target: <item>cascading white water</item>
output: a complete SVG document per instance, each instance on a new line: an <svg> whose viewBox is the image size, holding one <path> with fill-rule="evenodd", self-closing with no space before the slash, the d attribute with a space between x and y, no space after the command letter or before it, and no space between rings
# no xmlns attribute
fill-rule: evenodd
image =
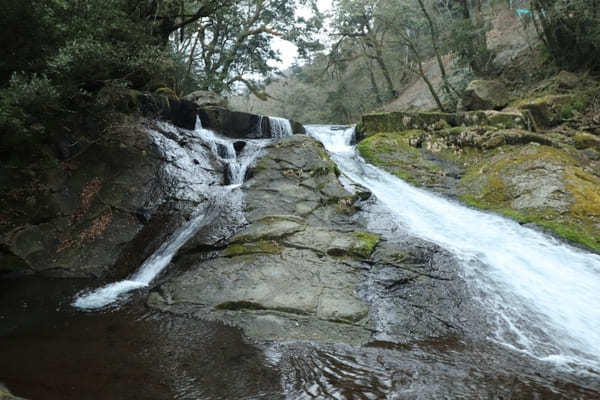
<svg viewBox="0 0 600 400"><path fill-rule="evenodd" d="M228 201L236 201L241 198L230 193L242 184L247 169L260 153L260 149L271 141L259 140L247 140L243 151L238 156L233 145L235 140L222 137L209 130L203 128L198 118L193 132L181 131L171 125L164 123L158 123L163 130L176 138L172 139L156 131L149 131L151 137L164 154L165 158L171 162L165 166L167 175L177 176L182 183L174 186L174 194L177 198L201 202L208 195L208 202L202 202L201 208L145 261L138 271L128 279L109 284L98 289L79 294L73 301L73 306L82 309L98 309L115 302L123 295L134 290L148 286L155 277L159 275L170 262L180 248L203 227L211 223L216 215L217 202L221 206ZM207 179L202 180L202 171L210 167L209 156L202 145L209 147L213 157L221 162L229 172L229 185L222 187L209 187ZM236 204L229 204L230 209L236 208ZM179 142L185 143L184 147Z"/></svg>
<svg viewBox="0 0 600 400"><path fill-rule="evenodd" d="M351 180L368 188L408 233L436 243L454 253L465 269L465 275L481 295L479 299L491 313L493 331L488 333L490 339L535 357L578 369L589 368L600 374L600 256L577 249L539 232L522 226L513 221L494 214L475 210L414 187L378 168L365 163L350 144L354 133L353 126L342 130L324 126L306 126L307 133L323 143L342 172Z"/></svg>
<svg viewBox="0 0 600 400"><path fill-rule="evenodd" d="M271 138L281 138L293 135L291 124L289 120L284 118L274 117L268 117L271 129Z"/></svg>

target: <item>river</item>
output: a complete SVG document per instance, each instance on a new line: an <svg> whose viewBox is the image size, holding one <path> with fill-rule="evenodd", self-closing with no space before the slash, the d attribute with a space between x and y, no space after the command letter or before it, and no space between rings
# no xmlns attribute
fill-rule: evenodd
<svg viewBox="0 0 600 400"><path fill-rule="evenodd" d="M344 183L359 183L376 195L364 212L372 230L391 240L406 234L437 243L459 258L463 274L486 313L486 323L472 335L457 335L399 344L377 336L366 346L301 342L262 342L249 340L238 330L219 323L151 311L143 303L154 279L166 280L173 271L157 278L163 267L155 269L149 277L144 266L133 276L135 285L100 297L89 280L22 278L0 280L0 381L18 395L33 399L433 399L437 398L524 399L600 399L599 337L600 333L600 258L493 214L479 212L411 186L377 168L364 163L352 145L353 127L307 126L308 134L322 141L341 170ZM183 226L157 254L172 256L189 230ZM203 209L198 220L190 219L193 231L207 217ZM229 191L237 191L235 180Z"/></svg>

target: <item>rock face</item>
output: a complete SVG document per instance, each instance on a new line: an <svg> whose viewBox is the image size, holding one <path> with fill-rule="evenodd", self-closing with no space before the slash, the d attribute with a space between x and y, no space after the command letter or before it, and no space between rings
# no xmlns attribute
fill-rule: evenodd
<svg viewBox="0 0 600 400"><path fill-rule="evenodd" d="M463 107L467 110L499 110L505 107L509 102L509 98L508 93L504 84L498 81L492 80L475 80L470 82L463 95L462 101Z"/></svg>
<svg viewBox="0 0 600 400"><path fill-rule="evenodd" d="M176 163L182 162L183 153L176 159L167 159L157 146L158 140L185 142L185 138L179 137L165 124L136 121L125 129L116 129L76 157L48 168L33 168L29 170L38 184L31 187L12 187L2 199L4 212L7 216L0 232L0 269L41 273L57 276L121 278L136 269L204 198L190 198L178 192L179 183L168 173L168 168L178 168ZM204 175L196 175L195 182L202 181L206 184L222 179L223 173L218 163L202 164ZM25 200L19 190L28 190Z"/></svg>
<svg viewBox="0 0 600 400"><path fill-rule="evenodd" d="M256 164L253 177L246 185L246 215L249 225L227 241L227 245L214 259L203 261L202 251L189 245L176 262L177 267L187 272L165 284L149 298L149 305L168 311L191 313L203 318L219 319L242 327L248 335L265 339L300 339L363 342L369 337L368 306L356 293L360 277L360 260L368 258L379 240L377 236L361 231L350 231L350 220L357 198L342 187L337 179L335 167L320 144L305 136L294 136L268 146L267 155Z"/></svg>
<svg viewBox="0 0 600 400"><path fill-rule="evenodd" d="M406 130L400 124L398 129L383 132L375 131L360 143L358 148L365 159L416 185L429 187L452 197L457 197L474 206L503 213L525 223L533 223L570 240L600 251L600 169L596 137L588 133L573 133L565 135L558 132L546 133L534 133L518 129L504 129L487 125L455 127L435 130Z"/></svg>
<svg viewBox="0 0 600 400"><path fill-rule="evenodd" d="M459 288L455 261L429 244L383 242L379 235L368 232L358 210L369 196L349 193L339 182L336 168L321 145L308 136L295 135L266 147L266 154L256 165L252 179L243 186L246 196L245 216L249 224L226 241L218 252L208 259L204 248L189 244L175 261L174 269L185 272L161 286L149 296L148 304L161 310L223 321L243 328L245 333L254 338L272 340L310 340L324 342L364 343L378 334L401 341L416 337L428 337L456 332L458 328L447 325L434 317L453 302L466 304L464 293ZM400 299L388 299L404 292L423 294L405 303ZM383 309L396 310L384 323L379 315ZM434 279L437 273L447 274L443 281ZM380 288L375 292L366 287L374 283ZM448 290L439 290L441 285L447 285ZM450 316L442 321L451 321L455 317Z"/></svg>
<svg viewBox="0 0 600 400"><path fill-rule="evenodd" d="M395 132L405 130L415 130L436 131L448 128L465 126L468 127L484 125L507 129L521 129L528 130L531 124L527 116L518 111L502 112L487 110L485 111L476 111L461 113L415 112L400 112L376 113L363 115L361 123L357 128L359 135L359 139L365 136L369 136L381 132Z"/></svg>
<svg viewBox="0 0 600 400"><path fill-rule="evenodd" d="M178 169L184 152L193 142L162 124L138 117L124 117L104 134L98 134L83 145L71 146L69 141L59 148L60 158L52 155L25 166L16 167L9 163L2 164L0 171L0 273L42 273L55 276L121 278L135 270L203 199L190 199L177 193L177 183L165 172L170 168ZM128 112L138 112L151 118L159 118L185 129L194 129L198 115L203 123L221 133L242 138L258 135L269 137L270 130L256 130L260 116L233 112L220 108L201 109L191 101L127 91L115 107ZM190 178L190 184L180 184L184 188L199 183L222 183L227 174L220 162L202 162L185 158L202 172L202 177ZM162 141L176 143L183 153L170 158L161 153L148 132L152 129L156 130ZM238 152L242 151L244 141L237 144Z"/></svg>

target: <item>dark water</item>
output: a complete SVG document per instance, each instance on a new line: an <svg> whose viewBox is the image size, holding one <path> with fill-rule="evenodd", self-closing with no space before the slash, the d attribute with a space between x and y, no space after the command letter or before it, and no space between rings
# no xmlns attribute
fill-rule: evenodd
<svg viewBox="0 0 600 400"><path fill-rule="evenodd" d="M74 293L90 284L84 281L24 279L0 281L0 379L14 394L33 399L160 399L183 398L276 398L280 388L279 371L267 363L263 351L246 342L238 330L211 323L149 312L140 301L133 301L121 309L99 313L83 313L73 310L69 305Z"/></svg>
<svg viewBox="0 0 600 400"><path fill-rule="evenodd" d="M90 285L90 281L35 279L0 280L0 380L16 394L31 399L360 399L600 399L600 382L598 375L572 375L489 343L475 343L456 337L398 345L385 342L375 342L363 347L306 343L250 343L238 330L215 323L150 311L143 305L143 293L135 293L129 302L117 309L93 313L82 313L69 307L73 294Z"/></svg>

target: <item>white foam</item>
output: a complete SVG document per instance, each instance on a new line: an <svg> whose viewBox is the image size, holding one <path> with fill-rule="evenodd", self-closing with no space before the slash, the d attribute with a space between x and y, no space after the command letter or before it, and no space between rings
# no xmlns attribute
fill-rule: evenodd
<svg viewBox="0 0 600 400"><path fill-rule="evenodd" d="M351 130L333 130L323 126L307 126L307 132L324 143L342 172L353 181L366 187L383 203L406 231L418 237L434 242L451 251L460 259L467 277L483 294L481 300L487 309L496 311L499 318L494 319L496 331L490 333L498 340L541 359L576 359L582 364L592 363L600 369L600 256L575 248L537 231L524 227L512 220L466 207L410 185L388 173L364 162L350 145Z"/></svg>

